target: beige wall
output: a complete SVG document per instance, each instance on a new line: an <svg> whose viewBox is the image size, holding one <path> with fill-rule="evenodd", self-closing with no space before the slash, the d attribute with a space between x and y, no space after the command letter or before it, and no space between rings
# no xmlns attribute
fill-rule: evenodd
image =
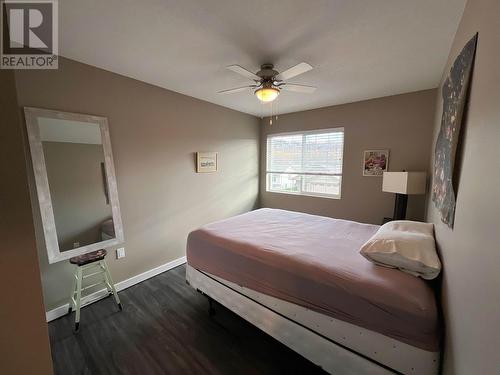
<svg viewBox="0 0 500 375"><path fill-rule="evenodd" d="M260 194L262 206L280 208L339 218L348 219L369 223L380 224L384 216L392 216L394 205L394 194L381 192L382 179L378 177L362 177L363 150L372 149L390 149L389 170L394 171L408 170L413 171L428 171L429 161L434 114L436 89L394 96L282 115L271 126L266 118L262 121L261 134L261 169ZM268 134L294 131L319 129L344 126L344 159L342 189L342 196L340 200L282 194L266 192L265 166L266 162L266 138ZM424 215L425 203L424 196L411 196L408 202L408 218L422 219Z"/></svg>
<svg viewBox="0 0 500 375"><path fill-rule="evenodd" d="M26 166L20 117L18 112L14 76L12 71L0 70L0 105L1 121L0 144L0 282L2 289L0 307L0 374L52 374L52 369L47 326L42 305L42 290L36 248L35 237L29 197Z"/></svg>
<svg viewBox="0 0 500 375"><path fill-rule="evenodd" d="M68 142L56 142L42 141L43 149L50 191L59 246L61 250L69 250L74 248L73 244L78 242L81 247L101 241L101 224L112 217L111 205L106 202L101 165L104 161L104 152L102 144L87 144Z"/></svg>
<svg viewBox="0 0 500 375"><path fill-rule="evenodd" d="M259 121L254 117L182 95L70 60L61 59L58 71L17 71L16 78L20 106L29 106L104 116L108 117L124 228L126 257L117 261L112 252L108 257L110 268L116 283L185 255L185 243L188 232L205 223L240 213L256 207L258 203L258 175ZM48 266L46 254L40 251L45 307L49 310L66 302L71 269L66 261ZM215 173L195 174L195 151L219 151L219 171Z"/></svg>
<svg viewBox="0 0 500 375"><path fill-rule="evenodd" d="M468 114L463 130L464 139L462 161L458 166L461 170L457 196L455 223L453 230L442 224L433 203L429 201L427 219L435 224L436 236L444 266L442 299L446 326L444 374L500 374L500 361L498 353L500 346L500 243L499 239L500 199L499 195L500 177L499 147L500 133L500 2L496 0L472 0L467 3L464 14L455 38L443 77L449 72L451 64L469 39L478 31L479 37ZM439 129L443 103L439 96L435 120L433 148Z"/></svg>

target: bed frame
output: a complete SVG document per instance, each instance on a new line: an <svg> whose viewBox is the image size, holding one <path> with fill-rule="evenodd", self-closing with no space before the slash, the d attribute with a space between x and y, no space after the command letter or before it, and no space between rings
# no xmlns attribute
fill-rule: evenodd
<svg viewBox="0 0 500 375"><path fill-rule="evenodd" d="M352 375L369 374L373 375L392 374L411 374L434 375L439 373L439 353L426 351L383 335L282 300L243 287L192 267L188 263L186 274L186 282L199 292L216 301L301 355L330 373Z"/></svg>

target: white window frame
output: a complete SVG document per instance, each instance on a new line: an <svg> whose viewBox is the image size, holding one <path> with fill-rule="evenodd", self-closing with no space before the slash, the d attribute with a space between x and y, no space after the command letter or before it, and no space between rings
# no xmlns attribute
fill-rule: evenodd
<svg viewBox="0 0 500 375"><path fill-rule="evenodd" d="M345 133L344 127L336 127L334 128L329 128L301 131L288 132L268 134L266 140L266 169L265 173L266 183L266 192L280 194L326 198L331 199L341 199L342 193L343 174L344 166ZM269 163L268 154L269 142L271 138L275 137L300 134L304 136L306 135L328 133L332 133L335 132L343 132L342 153L342 160L341 173L311 173L307 172L299 173L293 173L293 174L305 176L307 175L322 176L340 176L339 194L337 195L307 192L290 192L270 190L269 177L270 174L291 174L284 172L269 171Z"/></svg>

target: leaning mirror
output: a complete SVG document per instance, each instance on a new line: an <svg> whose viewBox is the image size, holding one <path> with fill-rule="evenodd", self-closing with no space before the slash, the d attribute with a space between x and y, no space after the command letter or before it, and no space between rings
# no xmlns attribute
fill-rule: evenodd
<svg viewBox="0 0 500 375"><path fill-rule="evenodd" d="M70 113L34 108L24 109L40 216L49 263L53 263L93 251L122 243L123 233L114 167L107 119L103 117Z"/></svg>

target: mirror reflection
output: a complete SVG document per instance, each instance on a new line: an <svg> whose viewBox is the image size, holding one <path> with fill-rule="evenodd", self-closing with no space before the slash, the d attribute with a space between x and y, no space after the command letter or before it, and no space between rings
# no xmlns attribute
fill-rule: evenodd
<svg viewBox="0 0 500 375"><path fill-rule="evenodd" d="M42 117L38 117L38 124L45 162L49 187L53 210L58 242L60 251L65 251L115 238L115 234L109 197L101 131L100 124Z"/></svg>

